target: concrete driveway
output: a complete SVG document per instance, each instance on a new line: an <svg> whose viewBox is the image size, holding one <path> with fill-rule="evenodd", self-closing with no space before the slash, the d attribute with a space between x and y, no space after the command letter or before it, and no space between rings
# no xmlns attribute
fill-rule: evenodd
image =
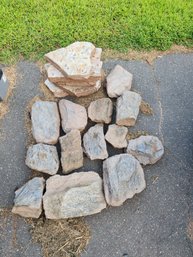
<svg viewBox="0 0 193 257"><path fill-rule="evenodd" d="M147 189L130 200L126 201L124 205L118 208L109 208L96 215L85 218L91 229L92 238L85 252L81 257L121 257L125 252L131 257L193 257L193 245L186 231L193 220L193 160L192 156L193 146L193 54L174 54L159 58L151 65L141 61L129 61L109 60L105 62L104 69L108 72L118 63L134 74L133 89L141 94L144 100L150 103L154 111L153 117L140 114L136 127L131 130L144 130L151 134L156 135L163 141L165 148L165 156L156 165L144 167L147 184ZM35 64L27 62L20 62L17 66L18 79L16 87L10 101L10 110L4 119L0 121L0 132L3 136L0 140L0 207L4 208L12 206L15 189L23 184L30 177L30 170L25 166L26 142L27 135L25 127L25 120L24 116L26 105L35 95L39 94L38 86L41 76L38 68ZM22 218L18 218L17 229L15 229L13 217L9 216L6 222L2 220L4 228L0 230L0 256L5 257L37 257L41 256L40 246L31 243L27 225ZM13 246L13 236L15 232L15 243Z"/></svg>

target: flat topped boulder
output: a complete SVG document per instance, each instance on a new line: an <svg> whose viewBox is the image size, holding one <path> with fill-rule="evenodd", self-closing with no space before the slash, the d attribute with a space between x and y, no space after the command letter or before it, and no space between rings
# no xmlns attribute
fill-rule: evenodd
<svg viewBox="0 0 193 257"><path fill-rule="evenodd" d="M60 119L58 110L57 103L48 101L36 101L32 106L31 114L32 128L32 133L34 138L38 143L53 144L57 143L59 137Z"/></svg>
<svg viewBox="0 0 193 257"><path fill-rule="evenodd" d="M111 122L111 119L113 111L113 105L112 101L108 98L100 98L102 99L98 99L90 103L89 107L88 108L88 116L92 121L97 122L105 123L107 124Z"/></svg>
<svg viewBox="0 0 193 257"><path fill-rule="evenodd" d="M126 70L121 66L120 65L116 65L115 67L110 73L107 77L107 93L109 97L117 97L121 95L122 95L123 92L131 89L132 82L133 76L131 73Z"/></svg>
<svg viewBox="0 0 193 257"><path fill-rule="evenodd" d="M122 205L125 200L132 198L135 194L139 193L145 189L146 185L144 174L143 170L140 164L132 155L128 154L119 154L121 155L116 155L109 158L103 162L103 176L105 196L107 203L112 206L118 206Z"/></svg>
<svg viewBox="0 0 193 257"><path fill-rule="evenodd" d="M87 124L87 113L85 107L82 106L78 104L76 104L68 100L63 99L59 101L59 108L61 116L62 122L62 127L64 131L64 132L68 133L70 131L74 129L80 130L80 131L84 130Z"/></svg>
<svg viewBox="0 0 193 257"><path fill-rule="evenodd" d="M92 160L100 159L103 160L107 158L108 156L107 148L104 136L103 127L103 125L101 124L96 124L96 125L92 127L84 134L83 138L83 142L84 150L88 157Z"/></svg>
<svg viewBox="0 0 193 257"><path fill-rule="evenodd" d="M127 149L127 152L135 157L138 161L144 165L151 164L153 164L160 160L164 153L164 148L161 141L155 136L151 136L150 135L146 136L141 136L138 138L130 140L129 141Z"/></svg>
<svg viewBox="0 0 193 257"><path fill-rule="evenodd" d="M140 104L141 104L141 96L137 93L129 91L125 91L117 100L117 106L116 123L117 125L130 126L134 126L136 122L138 116Z"/></svg>
<svg viewBox="0 0 193 257"><path fill-rule="evenodd" d="M57 219L79 217L89 215L97 213L106 208L106 204L103 193L102 184L102 180L98 174L94 172L90 171L88 172L83 172L75 173L68 175L64 176L56 175L49 178L46 182L46 192L43 197L43 205L46 217L46 218L51 219Z"/></svg>
<svg viewBox="0 0 193 257"><path fill-rule="evenodd" d="M64 136L59 138L59 140L61 147L61 162L63 170L63 171L65 174L70 172L83 166L83 150L81 144L81 135L79 130L72 130Z"/></svg>
<svg viewBox="0 0 193 257"><path fill-rule="evenodd" d="M14 205L12 212L19 215L24 217L39 218L42 212L42 198L44 187L45 182L44 178L36 177L35 177L22 186L20 189L16 190L15 194Z"/></svg>
<svg viewBox="0 0 193 257"><path fill-rule="evenodd" d="M47 145L39 143L40 144L33 145L28 148L27 152L26 161L26 165L33 170L36 170L41 172L46 173L50 175L55 175L57 172L59 168L59 160L57 150L55 146Z"/></svg>
<svg viewBox="0 0 193 257"><path fill-rule="evenodd" d="M119 126L115 124L113 124L108 126L108 130L105 136L106 141L108 141L113 147L118 148L123 148L127 147L127 141L126 137L128 132L128 130L127 128L123 126Z"/></svg>
<svg viewBox="0 0 193 257"><path fill-rule="evenodd" d="M74 78L89 77L91 74L91 70L92 64L91 59L92 57L95 53L95 47L92 43L88 42L76 42L66 47L58 49L54 51L50 52L45 55L45 58L49 61L65 75Z"/></svg>

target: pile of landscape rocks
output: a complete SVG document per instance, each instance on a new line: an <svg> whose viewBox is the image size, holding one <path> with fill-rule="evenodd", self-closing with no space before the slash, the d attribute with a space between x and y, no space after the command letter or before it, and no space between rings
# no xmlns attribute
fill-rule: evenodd
<svg viewBox="0 0 193 257"><path fill-rule="evenodd" d="M125 200L132 198L136 194L141 192L145 189L146 185L143 169L141 165L154 164L164 155L164 149L162 143L156 136L143 136L127 141L128 128L135 125L138 115L141 102L141 96L137 93L130 91L132 82L132 75L118 64L107 77L107 83L106 87L108 96L112 98L116 98L116 124L112 124L113 104L112 99L108 98L102 98L91 102L87 110L82 106L66 99L62 99L58 102L44 101L38 101L33 104L31 112L32 130L33 136L37 143L29 147L27 151L26 161L26 165L33 170L48 174L46 182L43 177L36 177L32 179L15 192L15 196L13 212L25 217L29 217L38 218L44 209L46 218L51 219L58 219L84 216L97 213L106 208L107 204L111 206L119 206L123 204ZM103 174L101 178L97 172L92 171L71 173L77 169L83 167L84 163L84 154L91 160L103 160ZM109 157L107 146L107 142L115 148L123 149L123 153ZM97 124L87 129L88 118ZM90 77L90 73L85 68L83 73ZM104 133L104 124L108 124L108 128L106 133ZM85 51L90 53L90 43ZM53 53L46 55L52 60ZM58 174L61 165L63 174ZM60 146L59 151L56 147L58 141ZM63 129L61 135L60 125ZM58 68L62 68L58 63ZM78 62L77 66L82 65Z"/></svg>
<svg viewBox="0 0 193 257"><path fill-rule="evenodd" d="M56 97L64 97L68 95L76 96L78 97L82 96L86 96L94 93L100 89L103 71L102 70L102 61L100 60L101 56L102 50L101 48L96 48L92 43L88 42L76 42L66 47L45 54L45 58L49 63L45 64L45 70L47 75L47 79L45 82L45 84L54 95Z"/></svg>

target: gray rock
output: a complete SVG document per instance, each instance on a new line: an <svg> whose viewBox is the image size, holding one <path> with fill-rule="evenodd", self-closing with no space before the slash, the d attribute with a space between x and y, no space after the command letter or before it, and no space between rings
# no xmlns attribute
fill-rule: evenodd
<svg viewBox="0 0 193 257"><path fill-rule="evenodd" d="M1 69L0 70L0 101L6 100L7 94L8 94L9 84L7 79L5 75Z"/></svg>
<svg viewBox="0 0 193 257"><path fill-rule="evenodd" d="M84 130L87 124L87 113L85 107L84 107L80 105L64 99L63 99L59 101L59 108L61 116L62 122L62 127L64 131L64 132L68 133L70 131L74 129L80 130L80 131Z"/></svg>
<svg viewBox="0 0 193 257"><path fill-rule="evenodd" d="M12 210L12 212L19 215L24 217L39 218L42 212L42 199L45 181L44 178L36 177L29 181L19 189L15 192L14 206Z"/></svg>
<svg viewBox="0 0 193 257"><path fill-rule="evenodd" d="M127 152L135 157L138 161L144 165L157 163L156 162L162 157L164 153L164 148L161 141L156 137L154 136L149 136L141 136L138 138L130 140L128 144L127 151Z"/></svg>
<svg viewBox="0 0 193 257"><path fill-rule="evenodd" d="M92 121L104 123L108 124L111 122L111 118L113 111L113 105L112 101L108 98L100 98L102 99L98 99L90 103L90 104L88 108L88 116Z"/></svg>
<svg viewBox="0 0 193 257"><path fill-rule="evenodd" d="M124 91L132 89L131 88L131 87L133 75L122 67L123 66L117 65L115 67L110 73L107 77L107 93L109 97L117 97L123 94Z"/></svg>
<svg viewBox="0 0 193 257"><path fill-rule="evenodd" d="M119 126L115 124L113 124L108 126L108 130L105 136L105 138L113 147L118 148L123 148L127 147L127 141L126 137L128 132L128 130L127 128L123 126Z"/></svg>
<svg viewBox="0 0 193 257"><path fill-rule="evenodd" d="M38 101L33 104L31 113L32 129L33 136L36 141L36 142L41 143L49 144L53 144L57 143L59 136L60 121L57 104L58 103L46 101Z"/></svg>
<svg viewBox="0 0 193 257"><path fill-rule="evenodd" d="M108 204L112 206L118 206L122 205L125 200L132 198L135 194L139 193L145 189L146 185L144 174L143 170L140 164L132 155L126 154L119 154L121 155L116 155L109 158L103 162L103 175L104 185L105 197Z"/></svg>
<svg viewBox="0 0 193 257"><path fill-rule="evenodd" d="M139 108L141 103L141 96L137 93L129 91L125 91L117 100L117 108L116 123L117 125L134 126L139 112Z"/></svg>
<svg viewBox="0 0 193 257"><path fill-rule="evenodd" d="M41 172L46 173L50 175L55 175L57 172L59 168L59 160L57 150L55 146L53 146L42 144L41 143L39 144L33 145L28 148L26 159L26 165L30 168Z"/></svg>
<svg viewBox="0 0 193 257"><path fill-rule="evenodd" d="M92 160L101 159L103 160L107 158L108 156L107 148L104 136L103 127L103 125L101 124L96 124L96 125L90 128L84 135L83 140L84 150L88 157Z"/></svg>
<svg viewBox="0 0 193 257"><path fill-rule="evenodd" d="M63 170L63 171L65 174L70 172L83 166L83 150L81 144L81 138L80 131L78 130L72 130L64 136L59 138L59 140L61 147L61 162Z"/></svg>
<svg viewBox="0 0 193 257"><path fill-rule="evenodd" d="M45 212L46 218L51 219L55 219L70 218L84 216L94 214L99 212L106 207L106 203L104 198L102 186L102 180L97 173L93 172L78 172L80 173L75 173L65 176L56 175L49 178L46 182L46 192L43 197L43 204Z"/></svg>

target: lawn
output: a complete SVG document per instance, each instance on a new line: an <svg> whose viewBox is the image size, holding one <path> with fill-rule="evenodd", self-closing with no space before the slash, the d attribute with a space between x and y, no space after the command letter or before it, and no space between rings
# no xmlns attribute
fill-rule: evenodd
<svg viewBox="0 0 193 257"><path fill-rule="evenodd" d="M172 44L179 44L191 47L193 46L193 0L78 0L16 0L1 0L0 13L0 62L8 62L14 58L17 59L21 57L38 59L42 57L45 53L53 49L67 45L77 40L91 41L99 47L124 51L130 48L139 50L143 49L147 50L156 49L164 50L170 48Z"/></svg>

